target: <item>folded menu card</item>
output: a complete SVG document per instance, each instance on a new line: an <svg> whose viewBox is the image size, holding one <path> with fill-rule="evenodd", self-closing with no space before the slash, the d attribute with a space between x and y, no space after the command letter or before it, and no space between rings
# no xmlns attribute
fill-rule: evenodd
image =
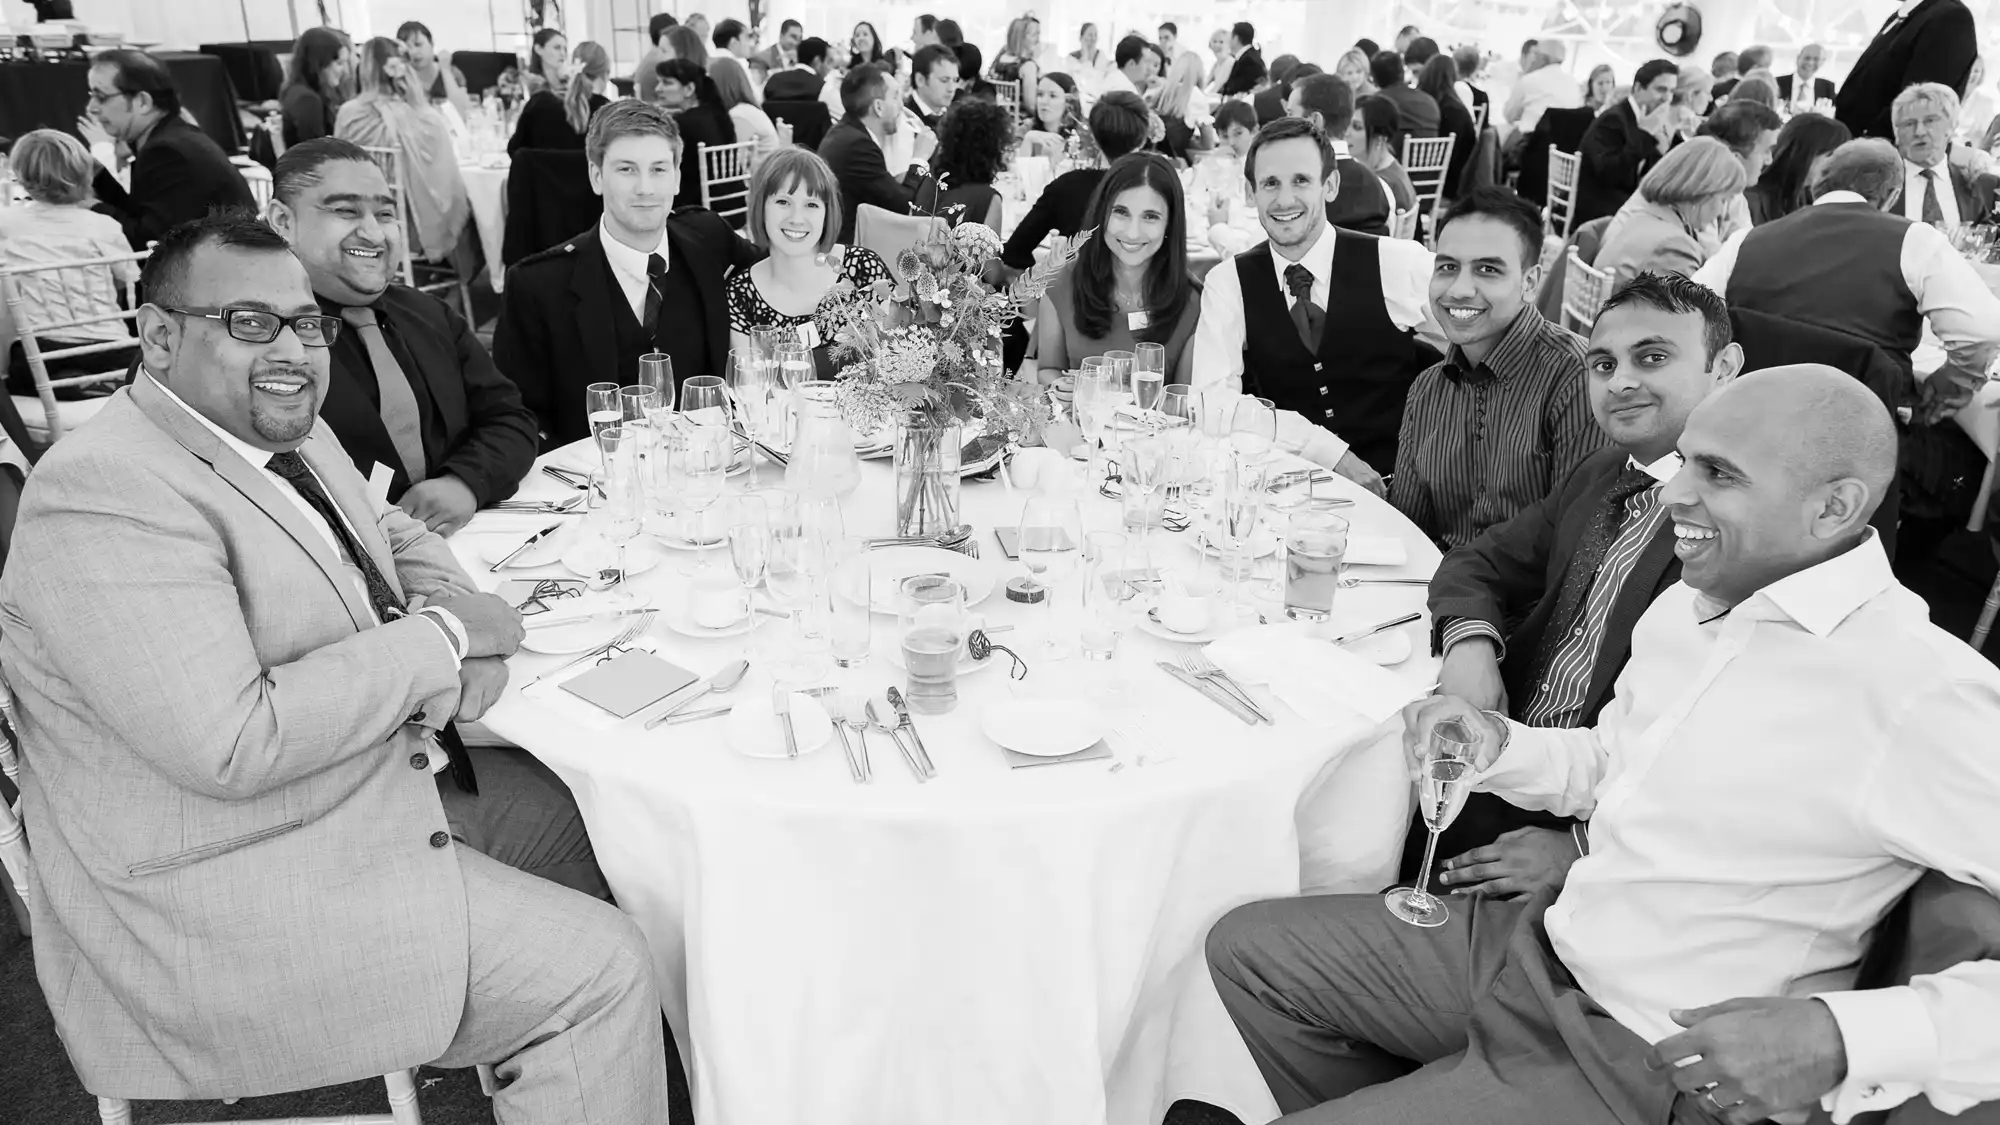
<svg viewBox="0 0 2000 1125"><path fill-rule="evenodd" d="M611 660L564 682L562 688L622 720L696 681L696 675L647 652L628 651Z"/></svg>

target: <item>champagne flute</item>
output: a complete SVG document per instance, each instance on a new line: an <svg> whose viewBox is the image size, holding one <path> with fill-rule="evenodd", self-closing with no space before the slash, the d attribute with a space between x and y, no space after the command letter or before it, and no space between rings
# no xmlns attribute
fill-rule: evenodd
<svg viewBox="0 0 2000 1125"><path fill-rule="evenodd" d="M1141 411L1152 411L1156 408L1165 385L1166 365L1166 350L1164 344L1153 342L1143 342L1136 345L1133 380L1135 403Z"/></svg>
<svg viewBox="0 0 2000 1125"><path fill-rule="evenodd" d="M754 591L763 580L768 554L768 534L767 511L764 505L752 498L741 498L732 505L727 534L731 568L738 582L748 591Z"/></svg>
<svg viewBox="0 0 2000 1125"><path fill-rule="evenodd" d="M1113 404L1109 402L1106 375L1101 361L1095 364L1087 359L1075 380L1073 404L1078 424L1085 437L1089 456L1088 485L1094 489L1102 477L1102 461L1100 446Z"/></svg>
<svg viewBox="0 0 2000 1125"><path fill-rule="evenodd" d="M777 432L781 427L781 407L779 401L783 397L776 363L753 360L750 354L738 348L729 353L730 387L745 435L756 443L775 450L781 443ZM756 488L761 482L761 470L757 467L758 453L753 444L752 452L751 486Z"/></svg>
<svg viewBox="0 0 2000 1125"><path fill-rule="evenodd" d="M1219 540L1218 552L1224 564L1224 573L1231 580L1228 604L1232 616L1241 616L1241 581L1251 566L1250 554L1262 512L1267 471L1261 463L1246 458L1237 452L1228 456L1220 499L1220 517L1217 526Z"/></svg>
<svg viewBox="0 0 2000 1125"><path fill-rule="evenodd" d="M1199 463L1196 453L1202 437L1199 427L1200 399L1190 388L1184 385L1165 387L1161 395L1160 410L1166 421L1162 434L1167 450L1167 460L1164 476L1168 505L1178 505L1184 488L1190 482L1192 473L1198 471Z"/></svg>
<svg viewBox="0 0 2000 1125"><path fill-rule="evenodd" d="M619 425L623 419L618 397L620 388L618 384L611 382L598 382L586 385L586 415L593 439L598 438L603 430ZM603 447L600 441L599 446L601 452Z"/></svg>
<svg viewBox="0 0 2000 1125"><path fill-rule="evenodd" d="M1044 633L1037 650L1044 659L1061 660L1070 655L1069 646L1057 636L1055 604L1058 583L1075 558L1082 541L1080 511L1075 499L1038 493L1027 501L1017 527L1017 548L1020 561L1027 567L1043 594Z"/></svg>
<svg viewBox="0 0 2000 1125"><path fill-rule="evenodd" d="M652 389L658 393L660 408L671 409L673 403L675 386L671 359L666 353L650 352L639 357L638 364L637 384Z"/></svg>
<svg viewBox="0 0 2000 1125"><path fill-rule="evenodd" d="M627 546L640 532L644 506L640 497L637 458L637 433L620 425L605 428L598 436L604 464L602 480L604 486L597 528L600 537L617 546L617 582L613 600L630 605L635 599L628 586Z"/></svg>
<svg viewBox="0 0 2000 1125"><path fill-rule="evenodd" d="M1168 444L1159 437L1150 435L1127 442L1121 457L1124 505L1124 526L1128 532L1135 532L1144 538L1156 520L1151 499L1165 479L1168 455Z"/></svg>
<svg viewBox="0 0 2000 1125"><path fill-rule="evenodd" d="M1461 721L1452 719L1439 722L1432 730L1428 750L1419 769L1419 810L1430 832L1416 887L1393 889L1385 895L1385 904L1392 914L1410 924L1427 928L1442 926L1451 915L1444 901L1426 891L1440 833L1452 823L1464 803L1475 776L1474 758L1479 737Z"/></svg>

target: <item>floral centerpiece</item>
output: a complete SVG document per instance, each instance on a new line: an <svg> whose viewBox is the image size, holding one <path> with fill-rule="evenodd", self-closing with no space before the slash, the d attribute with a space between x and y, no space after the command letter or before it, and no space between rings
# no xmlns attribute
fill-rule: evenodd
<svg viewBox="0 0 2000 1125"><path fill-rule="evenodd" d="M861 289L843 280L818 308L815 327L832 346L841 412L858 433L894 432L897 535L934 535L957 524L961 451L975 463L999 457L1008 445L1046 425L1052 412L1045 388L1003 370L999 342L1006 327L1030 309L1072 259L1079 240L1060 240L1045 261L998 291L981 278L1003 247L998 235L982 223L968 222L947 231L940 222L937 235L899 253L892 267L900 282L880 281Z"/></svg>

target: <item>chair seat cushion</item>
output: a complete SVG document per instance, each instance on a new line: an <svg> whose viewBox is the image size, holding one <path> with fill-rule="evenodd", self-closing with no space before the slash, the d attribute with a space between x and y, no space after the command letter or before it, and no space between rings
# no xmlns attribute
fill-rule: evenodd
<svg viewBox="0 0 2000 1125"><path fill-rule="evenodd" d="M46 443L50 440L48 431L47 416L39 397L14 395L10 398L30 436L39 442ZM62 429L65 434L92 418L110 399L110 395L71 401L57 401L57 407Z"/></svg>

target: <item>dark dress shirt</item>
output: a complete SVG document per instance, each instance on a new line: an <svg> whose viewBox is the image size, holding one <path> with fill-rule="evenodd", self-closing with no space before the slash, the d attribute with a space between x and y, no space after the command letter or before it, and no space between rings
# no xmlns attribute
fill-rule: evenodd
<svg viewBox="0 0 2000 1125"><path fill-rule="evenodd" d="M1591 415L1584 375L1585 340L1527 306L1518 315L1484 362L1473 366L1455 344L1444 359L1418 375L1405 405L1389 500L1446 550L1465 544L1489 527L1505 522L1543 498L1581 462L1607 442Z"/></svg>
<svg viewBox="0 0 2000 1125"><path fill-rule="evenodd" d="M1008 240L1002 254L1002 261L1012 269L1025 270L1034 265L1034 251L1051 232L1067 237L1076 235L1087 218L1089 200L1106 173L1104 168L1079 168L1063 173L1048 184Z"/></svg>
<svg viewBox="0 0 2000 1125"><path fill-rule="evenodd" d="M523 404L519 390L498 368L460 313L448 303L412 288L392 284L374 304L386 343L416 395L426 464L432 477L451 475L466 483L482 508L511 496L531 468L538 449L535 417ZM329 379L320 413L365 477L377 462L396 467L388 498L395 501L410 484L381 415L379 382L360 332L345 325L330 349ZM321 296L321 310L339 317L341 306Z"/></svg>

